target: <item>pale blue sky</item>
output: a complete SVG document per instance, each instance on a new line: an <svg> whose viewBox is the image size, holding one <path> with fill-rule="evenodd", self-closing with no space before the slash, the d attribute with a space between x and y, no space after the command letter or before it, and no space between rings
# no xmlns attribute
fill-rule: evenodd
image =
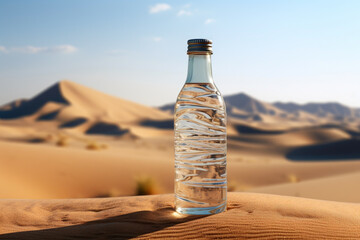
<svg viewBox="0 0 360 240"><path fill-rule="evenodd" d="M116 96L149 105L156 106L175 101L178 93L185 81L187 68L186 41L191 38L208 38L214 41L213 70L215 82L224 95L240 92L245 92L264 101L292 101L301 103L335 101L360 108L360 1L354 0L301 0L271 1L267 0L217 1L160 1L60 0L56 1L20 0L0 0L0 105L21 97L29 98L60 79L68 79Z"/></svg>

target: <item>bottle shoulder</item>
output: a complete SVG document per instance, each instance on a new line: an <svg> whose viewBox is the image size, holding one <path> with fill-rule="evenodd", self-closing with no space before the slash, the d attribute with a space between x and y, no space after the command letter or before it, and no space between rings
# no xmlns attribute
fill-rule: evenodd
<svg viewBox="0 0 360 240"><path fill-rule="evenodd" d="M200 107L210 107L225 110L225 103L223 97L218 89L215 84L211 83L186 83L183 87L178 96L175 106L175 111L182 106L193 107L193 108Z"/></svg>

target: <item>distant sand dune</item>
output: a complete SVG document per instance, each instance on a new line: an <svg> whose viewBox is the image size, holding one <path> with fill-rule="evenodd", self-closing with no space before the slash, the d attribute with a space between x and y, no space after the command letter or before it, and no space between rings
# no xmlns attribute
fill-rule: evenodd
<svg viewBox="0 0 360 240"><path fill-rule="evenodd" d="M24 100L18 104L14 105L10 109L6 110L0 110L0 118L5 119L11 119L18 118L31 115L35 113L40 109L47 103L50 102L59 103L64 105L68 105L69 103L68 101L63 95L60 88L60 84L55 84L30 100Z"/></svg>
<svg viewBox="0 0 360 240"><path fill-rule="evenodd" d="M301 146L324 143L343 140L351 138L351 135L345 131L338 128L319 128L313 127L299 128L284 130L280 130L256 127L252 126L246 125L235 124L234 127L239 134L233 134L229 136L229 139L237 140L243 142L245 142L270 145L280 147L278 148L289 146Z"/></svg>
<svg viewBox="0 0 360 240"><path fill-rule="evenodd" d="M62 81L55 84L30 100L22 101L17 104L10 104L0 109L0 119L14 119L38 114L38 120L52 120L57 119L61 121L69 121L75 118L83 117L94 120L102 120L110 122L125 123L138 122L146 120L164 120L171 119L170 115L159 110L129 101L114 97L69 81ZM51 110L42 110L42 114L38 113L41 109L48 104L57 104L58 108Z"/></svg>
<svg viewBox="0 0 360 240"><path fill-rule="evenodd" d="M257 123L274 127L280 124L284 126L292 127L309 126L332 123L342 124L348 126L356 126L358 131L358 127L360 120L360 113L359 109L349 107L335 102L321 103L311 103L303 105L294 103L285 103L277 102L272 104L257 99L244 93L223 96L227 107L227 113L230 121L242 121L248 123ZM174 104L168 104L159 108L167 112L173 113L174 108Z"/></svg>
<svg viewBox="0 0 360 240"><path fill-rule="evenodd" d="M235 111L232 109L239 109L245 111L249 113L263 113L271 115L278 115L282 113L283 113L283 111L272 105L268 103L263 102L253 98L250 96L244 93L239 93L241 94L238 94L227 96L223 99L226 101L227 107L231 110L229 114L231 115L232 111Z"/></svg>
<svg viewBox="0 0 360 240"><path fill-rule="evenodd" d="M170 115L156 109L139 104L129 101L114 97L69 81L63 81L59 83L63 92L65 98L68 99L71 104L69 108L64 109L64 115L74 115L78 112L83 113L83 116L95 120L97 119L109 122L115 121L119 123L126 123L142 121L146 119L161 120L169 119Z"/></svg>
<svg viewBox="0 0 360 240"><path fill-rule="evenodd" d="M305 146L297 148L289 152L286 156L288 159L298 161L306 161L329 160L333 160L356 159L356 160L360 158L360 139L345 139L347 140L342 140L334 142L318 144L316 145Z"/></svg>
<svg viewBox="0 0 360 240"><path fill-rule="evenodd" d="M286 183L252 189L248 191L262 193L268 193L281 195L294 196L306 197L319 199L323 199L337 201L343 201L359 203L360 201L360 194L357 194L358 192L360 180L360 171L355 172L339 174L338 175L323 177L318 176L318 178L299 182L295 183Z"/></svg>
<svg viewBox="0 0 360 240"><path fill-rule="evenodd" d="M147 136L150 131L152 137L160 136L164 136L164 130L167 130L167 135L173 128L173 119L171 115L160 110L108 95L103 93L70 81L60 81L42 92L30 100L15 101L0 108L0 123L3 127L4 131L0 132L0 139L16 141L21 141L29 143L40 143L46 135L77 135L77 139L81 138L84 139L88 135L119 137L130 139ZM136 130L138 126L145 130L145 134ZM81 137L79 134L85 134Z"/></svg>
<svg viewBox="0 0 360 240"><path fill-rule="evenodd" d="M302 111L321 117L329 115L333 115L335 117L341 117L339 118L348 117L354 117L358 114L356 114L356 109L353 109L336 102L324 103L310 103L302 105L293 103L284 103L278 102L273 104L275 106L285 111L292 112Z"/></svg>

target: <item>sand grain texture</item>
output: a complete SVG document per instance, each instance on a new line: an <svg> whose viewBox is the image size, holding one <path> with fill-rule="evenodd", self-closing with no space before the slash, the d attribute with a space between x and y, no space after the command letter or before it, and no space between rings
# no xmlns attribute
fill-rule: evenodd
<svg viewBox="0 0 360 240"><path fill-rule="evenodd" d="M262 239L360 239L360 204L355 204L325 201L291 197L249 193L229 193L228 212L210 216L181 216L173 212L173 194L136 197L89 199L45 200L0 200L0 239L125 239L129 238L148 239L188 239L192 238L201 239L247 239L251 238Z"/></svg>

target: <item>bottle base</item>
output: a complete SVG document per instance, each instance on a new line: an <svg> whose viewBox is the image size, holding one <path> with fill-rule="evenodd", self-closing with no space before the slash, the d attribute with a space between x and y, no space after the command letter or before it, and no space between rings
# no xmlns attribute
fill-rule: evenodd
<svg viewBox="0 0 360 240"><path fill-rule="evenodd" d="M179 214L196 215L208 215L220 213L226 211L226 203L220 205L212 207L193 208L187 208L177 207L175 208L176 212L181 213Z"/></svg>

